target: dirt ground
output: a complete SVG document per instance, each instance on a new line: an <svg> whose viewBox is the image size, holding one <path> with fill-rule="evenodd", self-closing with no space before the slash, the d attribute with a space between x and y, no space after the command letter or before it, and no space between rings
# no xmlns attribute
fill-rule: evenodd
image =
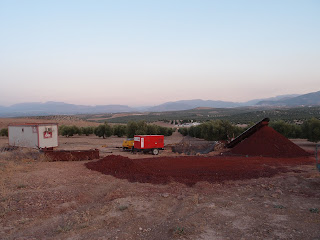
<svg viewBox="0 0 320 240"><path fill-rule="evenodd" d="M213 183L198 182L191 187L173 181L167 184L156 184L132 182L90 170L83 165L89 161L69 162L49 162L39 153L24 149L11 152L0 152L0 239L67 239L71 240L82 239L156 239L201 239L205 240L220 239L320 239L320 173L313 164L292 167L292 171L278 174L275 177ZM59 137L59 149L82 149L99 148L102 157L110 155L120 155L132 158L151 158L150 154L132 154L119 149L124 138L113 137L104 139L93 136ZM175 132L172 136L165 138L165 145L181 142L182 136ZM295 143L310 151L314 150L314 145L303 140L296 140ZM167 149L154 158L161 156L182 156ZM8 139L0 136L0 146L7 144Z"/></svg>

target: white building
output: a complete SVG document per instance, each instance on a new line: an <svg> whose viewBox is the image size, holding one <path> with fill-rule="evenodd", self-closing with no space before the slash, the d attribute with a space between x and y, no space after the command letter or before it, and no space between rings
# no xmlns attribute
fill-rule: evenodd
<svg viewBox="0 0 320 240"><path fill-rule="evenodd" d="M179 125L175 126L178 127L183 127L188 128L192 126L197 126L201 124L202 123L197 122L194 122L190 123L186 123Z"/></svg>
<svg viewBox="0 0 320 240"><path fill-rule="evenodd" d="M12 146L26 147L37 148L52 148L58 146L58 123L27 123L23 124L9 124L8 129L9 145Z"/></svg>

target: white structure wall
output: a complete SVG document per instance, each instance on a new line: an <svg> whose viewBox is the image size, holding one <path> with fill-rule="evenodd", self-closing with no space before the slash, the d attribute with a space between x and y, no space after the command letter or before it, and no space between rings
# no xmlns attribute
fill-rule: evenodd
<svg viewBox="0 0 320 240"><path fill-rule="evenodd" d="M9 126L8 129L9 141L9 145L12 146L29 147L33 148L37 148L38 146L38 140L37 127L35 126Z"/></svg>
<svg viewBox="0 0 320 240"><path fill-rule="evenodd" d="M10 125L8 126L9 142L9 146L29 147L34 148L50 148L58 146L58 124L45 124L28 124Z"/></svg>
<svg viewBox="0 0 320 240"><path fill-rule="evenodd" d="M45 148L54 147L58 146L58 126L56 125L41 125L38 127L39 139L39 147L41 148ZM46 137L47 134L46 133L48 129L51 130L51 137Z"/></svg>

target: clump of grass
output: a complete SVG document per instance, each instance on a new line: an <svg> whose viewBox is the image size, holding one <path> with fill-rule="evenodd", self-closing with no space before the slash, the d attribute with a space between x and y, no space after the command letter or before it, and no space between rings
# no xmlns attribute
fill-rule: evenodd
<svg viewBox="0 0 320 240"><path fill-rule="evenodd" d="M175 236L179 236L180 237L185 235L186 234L185 229L186 228L182 227L179 226L177 227L173 230L173 235Z"/></svg>
<svg viewBox="0 0 320 240"><path fill-rule="evenodd" d="M78 228L80 229L83 229L88 227L90 226L86 224L82 224L81 225L80 224Z"/></svg>
<svg viewBox="0 0 320 240"><path fill-rule="evenodd" d="M1 200L0 209L0 217L3 217L12 210L10 208L11 202L11 198L9 197L2 197L4 198L0 199ZM1 194L5 193L3 192L4 191L0 192L0 194Z"/></svg>
<svg viewBox="0 0 320 240"><path fill-rule="evenodd" d="M128 209L128 206L124 205L122 205L117 208L121 211L125 211L124 210Z"/></svg>
<svg viewBox="0 0 320 240"><path fill-rule="evenodd" d="M319 213L319 209L317 208L311 208L308 210L312 213Z"/></svg>
<svg viewBox="0 0 320 240"><path fill-rule="evenodd" d="M86 228L90 226L90 215L91 215L89 210L85 210L87 211L82 211L80 212L76 211L72 211L72 212L65 215L60 219L60 223L59 224L56 228L55 231L57 234L64 233L68 232L72 230L82 229Z"/></svg>
<svg viewBox="0 0 320 240"><path fill-rule="evenodd" d="M61 234L59 233L64 233L68 232L72 230L76 224L75 220L70 216L64 215L60 220L60 222L57 227L55 231L56 233Z"/></svg>
<svg viewBox="0 0 320 240"><path fill-rule="evenodd" d="M274 205L274 208L283 209L285 209L285 206L281 205Z"/></svg>
<svg viewBox="0 0 320 240"><path fill-rule="evenodd" d="M20 162L24 161L28 162L33 161L48 161L48 158L42 153L38 151L40 150L28 148L17 148L17 149L10 151L8 151L0 152L0 158L4 160L11 161Z"/></svg>
<svg viewBox="0 0 320 240"><path fill-rule="evenodd" d="M77 212L76 213L74 217L73 216L74 221L78 224L87 224L89 222L90 218L90 213L88 209L87 211Z"/></svg>
<svg viewBox="0 0 320 240"><path fill-rule="evenodd" d="M24 184L20 184L16 187L19 189L22 189L27 187L28 186Z"/></svg>
<svg viewBox="0 0 320 240"><path fill-rule="evenodd" d="M59 233L63 233L68 232L71 230L72 230L72 225L68 224L64 224L66 225L59 225L57 229L58 234Z"/></svg>
<svg viewBox="0 0 320 240"><path fill-rule="evenodd" d="M5 175L10 176L10 174L14 174L14 172L24 170L26 170L25 165L34 163L36 161L47 161L45 158L44 154L40 153L38 150L34 149L23 148L19 148L11 151L6 151L0 152L0 179ZM0 183L2 182L4 181L0 181Z"/></svg>

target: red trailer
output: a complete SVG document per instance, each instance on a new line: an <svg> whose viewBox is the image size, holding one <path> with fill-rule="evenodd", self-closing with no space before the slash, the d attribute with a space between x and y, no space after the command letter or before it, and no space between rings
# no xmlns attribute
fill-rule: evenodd
<svg viewBox="0 0 320 240"><path fill-rule="evenodd" d="M153 155L157 155L159 152L159 150L163 150L164 148L164 135L135 135L134 138L134 148L131 150L136 151L142 151L146 152L151 151Z"/></svg>

